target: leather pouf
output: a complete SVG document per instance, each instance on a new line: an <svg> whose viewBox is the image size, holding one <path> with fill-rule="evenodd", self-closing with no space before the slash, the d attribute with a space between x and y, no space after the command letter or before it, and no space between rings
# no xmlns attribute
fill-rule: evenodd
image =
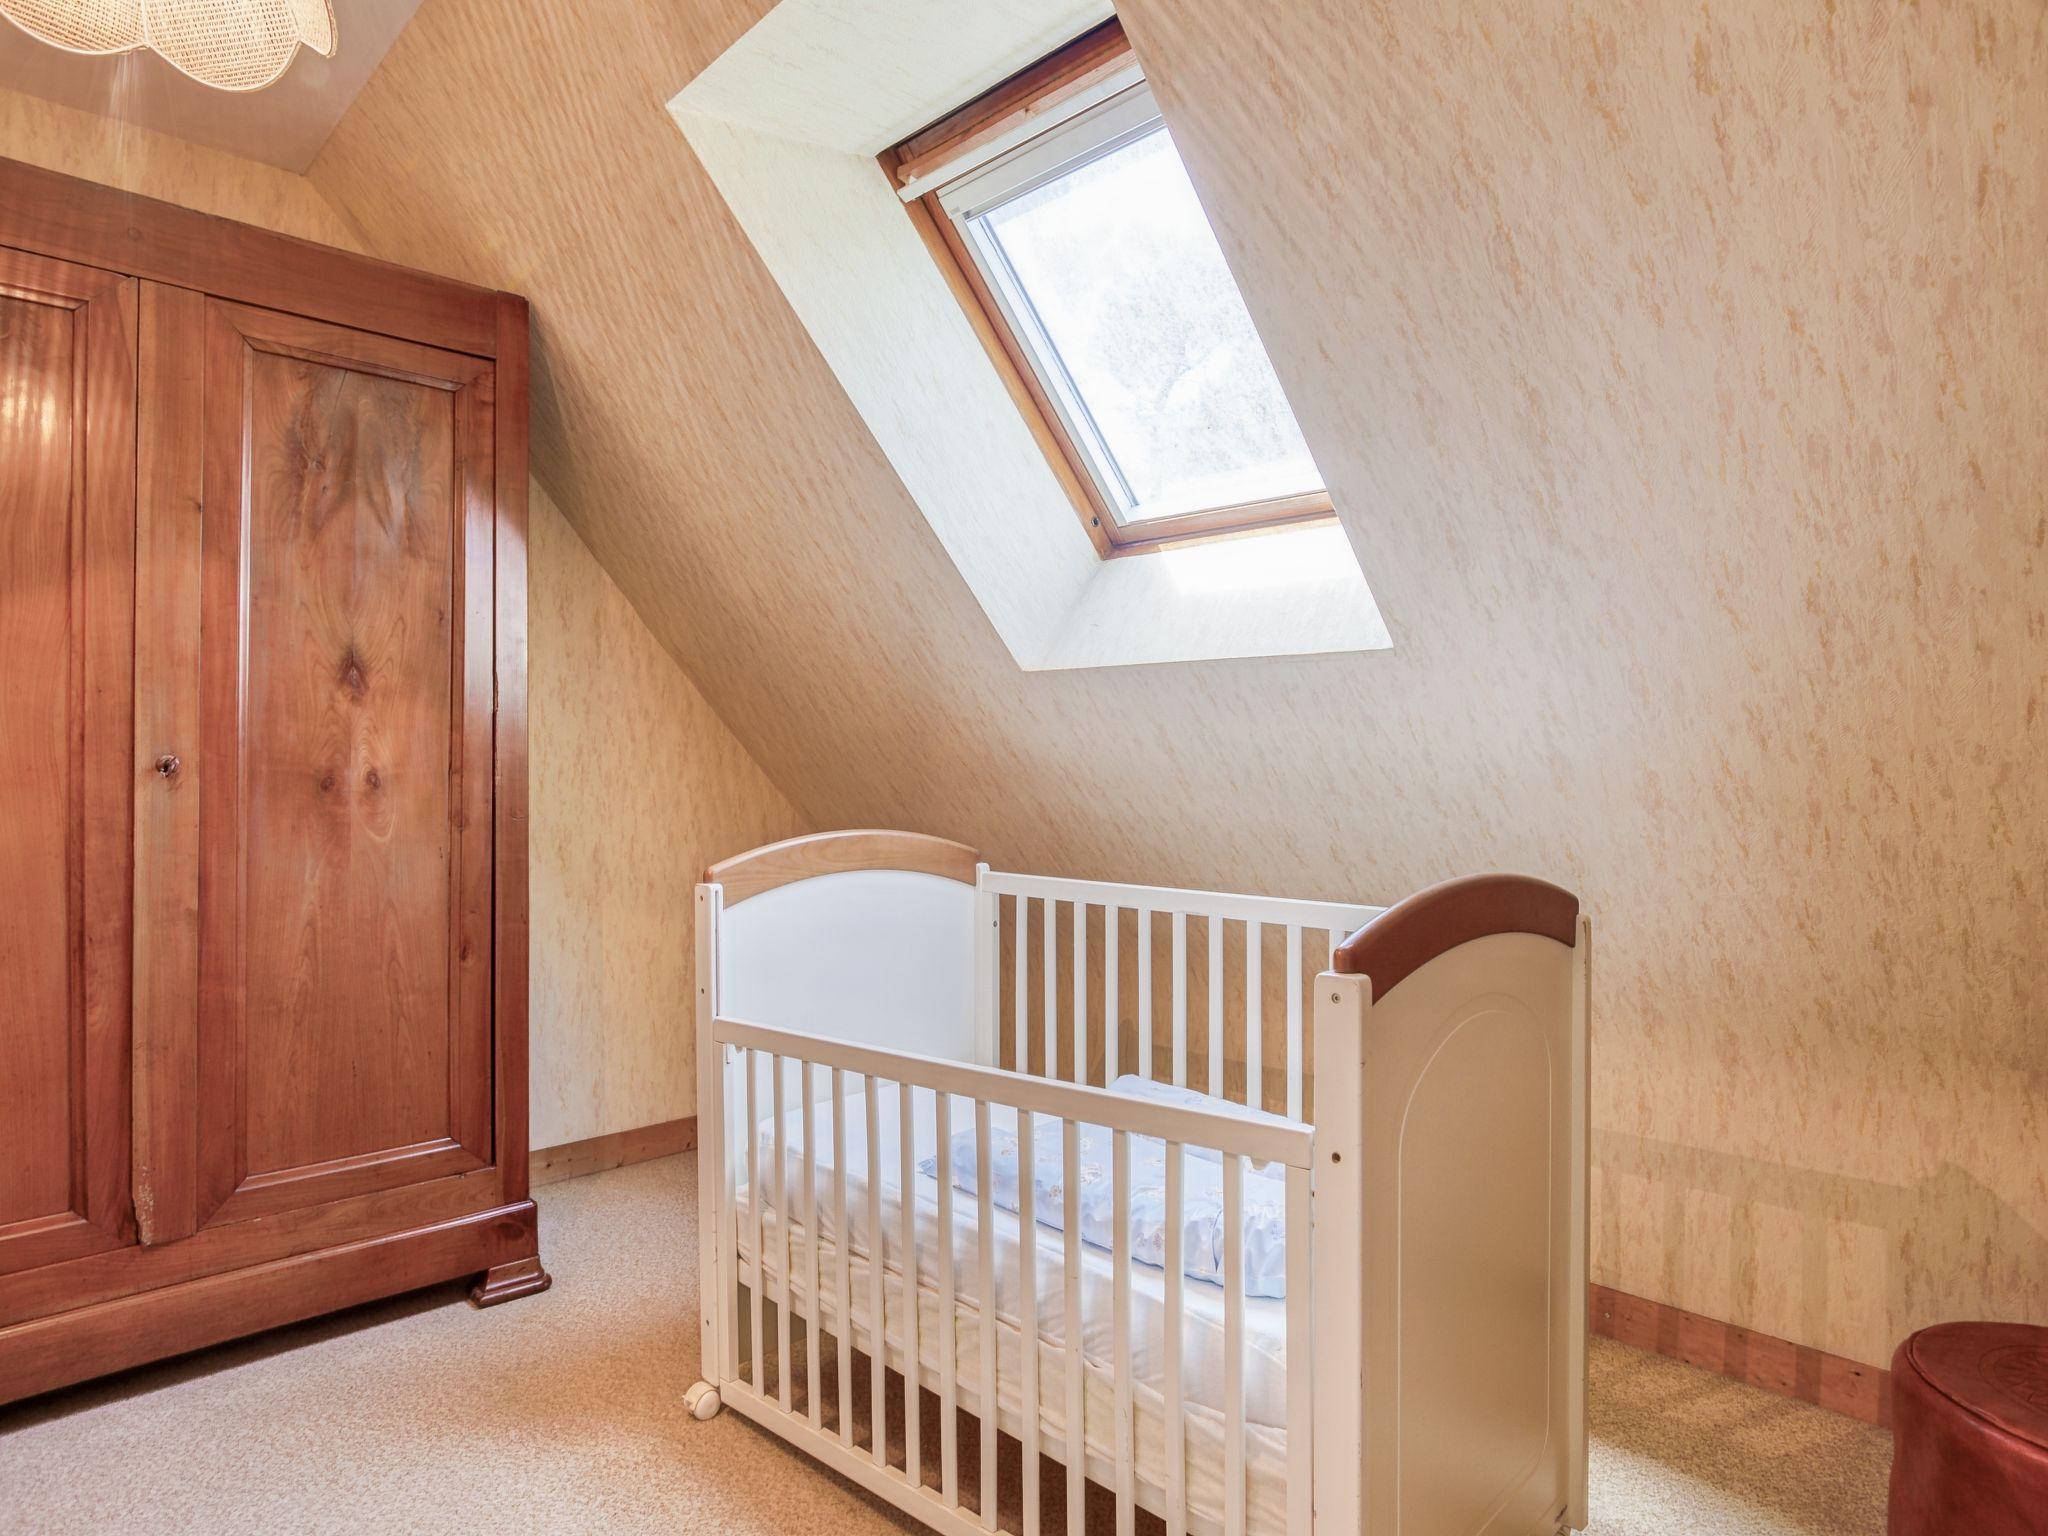
<svg viewBox="0 0 2048 1536"><path fill-rule="evenodd" d="M1892 1381L1895 1447L1890 1490L1888 1536L2048 1536L2048 1328L2014 1324L1962 1323L1933 1326L1909 1337L1894 1354Z"/></svg>

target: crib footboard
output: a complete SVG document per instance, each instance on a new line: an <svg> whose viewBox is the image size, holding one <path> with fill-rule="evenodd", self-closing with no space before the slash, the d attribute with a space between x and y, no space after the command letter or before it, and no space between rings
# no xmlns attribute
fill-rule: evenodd
<svg viewBox="0 0 2048 1536"><path fill-rule="evenodd" d="M1322 1306L1341 1314L1356 1286L1324 1296L1311 1287L1313 1127L1142 1099L1093 1088L716 1017L708 1020L706 1095L725 1130L702 1141L705 1377L721 1400L935 1529L962 1533L1011 1526L1078 1531L1091 1505L1128 1533L1140 1508L1159 1514L1169 1532L1309 1534L1313 1528L1310 1412ZM1041 1487L1041 1453L1064 1469Z"/></svg>
<svg viewBox="0 0 2048 1536"><path fill-rule="evenodd" d="M1362 1278L1356 1303L1318 1342L1319 1358L1360 1358L1359 1379L1317 1378L1317 1526L1382 1536L1523 1536L1585 1525L1586 1115L1589 929L1570 894L1533 880L1490 875L1437 886L1391 908L1342 945L1317 994L1316 1268L1318 1296L1348 1275Z"/></svg>

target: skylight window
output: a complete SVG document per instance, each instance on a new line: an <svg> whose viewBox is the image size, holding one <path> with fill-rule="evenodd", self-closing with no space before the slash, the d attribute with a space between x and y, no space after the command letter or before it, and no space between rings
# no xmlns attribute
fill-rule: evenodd
<svg viewBox="0 0 2048 1536"><path fill-rule="evenodd" d="M885 156L912 207L921 206L935 224L935 252L957 264L956 284L1066 484L1102 554L1135 553L1197 538L1332 518L1328 494L1161 116L1113 22Z"/></svg>

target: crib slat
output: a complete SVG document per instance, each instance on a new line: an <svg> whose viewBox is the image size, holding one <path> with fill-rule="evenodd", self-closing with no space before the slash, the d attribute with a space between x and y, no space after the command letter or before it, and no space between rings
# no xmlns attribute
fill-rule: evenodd
<svg viewBox="0 0 2048 1536"><path fill-rule="evenodd" d="M785 1090L785 1058L771 1055L773 1130L772 1149L775 1179L775 1214L778 1239L777 1352L778 1405L785 1414L790 1411L792 1402L790 1369L791 1333L789 1302L791 1237L788 1211Z"/></svg>
<svg viewBox="0 0 2048 1536"><path fill-rule="evenodd" d="M1114 1082L1120 1070L1119 928L1121 908L1111 904L1105 908L1105 982L1103 1015L1105 1035L1105 1087Z"/></svg>
<svg viewBox="0 0 2048 1536"><path fill-rule="evenodd" d="M1129 1133L1118 1128L1113 1137L1113 1248L1114 1264L1113 1319L1116 1426L1116 1520L1118 1536L1133 1536L1135 1516L1135 1456L1131 1372L1131 1279L1130 1224L1131 1183Z"/></svg>
<svg viewBox="0 0 2048 1536"><path fill-rule="evenodd" d="M835 1067L831 1071L834 1173L835 1269L835 1329L837 1348L836 1405L842 1446L851 1450L853 1443L853 1417L849 1398L852 1388L852 1325L850 1279L850 1233L847 1212L846 1139L844 1086L842 1070Z"/></svg>
<svg viewBox="0 0 2048 1536"><path fill-rule="evenodd" d="M907 1479L914 1488L922 1487L921 1466L920 1397L922 1374L919 1309L920 1279L920 1252L916 1235L917 1187L913 1085L908 1081L899 1082L899 1135L902 1244L901 1248L904 1405Z"/></svg>
<svg viewBox="0 0 2048 1536"><path fill-rule="evenodd" d="M1022 1530L1026 1536L1037 1536L1039 1525L1040 1392L1037 1252L1035 1194L1035 1115L1027 1109L1018 1111L1018 1167L1021 1372L1022 1468Z"/></svg>
<svg viewBox="0 0 2048 1536"><path fill-rule="evenodd" d="M951 1095L942 1091L935 1093L935 1110L937 1209L939 1312L938 1316L941 1417L941 1494L946 1509L958 1508L957 1344L958 1340L954 1262L954 1209L951 1140Z"/></svg>
<svg viewBox="0 0 2048 1536"><path fill-rule="evenodd" d="M1031 1033L1028 1012L1028 952L1030 899L1021 895L1014 898L1016 911L1014 937L1014 1013L1013 1036L1014 1070L1027 1075L1030 1071L1030 1048Z"/></svg>
<svg viewBox="0 0 2048 1536"><path fill-rule="evenodd" d="M731 1138L736 1109L734 1072L742 1052L714 1042L719 1082L716 1098L716 1126L707 1140L709 1153L715 1161L716 1261L715 1270L720 1287L718 1336L714 1343L718 1381L737 1380L739 1320L737 1313L738 1263L737 1215L735 1207L737 1176ZM701 1160L699 1178L706 1176Z"/></svg>
<svg viewBox="0 0 2048 1536"><path fill-rule="evenodd" d="M1148 907L1137 910L1136 947L1138 970L1138 1074L1146 1081L1153 1081L1156 1075L1153 1054L1153 1024L1152 947L1153 913Z"/></svg>
<svg viewBox="0 0 2048 1536"><path fill-rule="evenodd" d="M1081 1248L1079 1123L1069 1118L1063 1122L1062 1186L1064 1194L1064 1293L1063 1332L1066 1354L1066 1401L1065 1448L1067 1515L1070 1536L1084 1536L1086 1443L1081 1284Z"/></svg>
<svg viewBox="0 0 2048 1536"><path fill-rule="evenodd" d="M749 1306L751 1385L756 1393L765 1396L763 1320L765 1312L765 1298L762 1291L763 1258L762 1239L762 1215L765 1196L759 1153L759 1118L757 1098L757 1081L760 1058L753 1049L744 1051L747 1075L746 1098L747 1141L746 1151L749 1198L749 1246L752 1257L749 1290Z"/></svg>
<svg viewBox="0 0 2048 1536"><path fill-rule="evenodd" d="M1208 984L1209 1000L1208 1059L1208 1091L1211 1096L1222 1097L1224 1092L1223 986L1224 968L1223 919L1211 915L1208 926Z"/></svg>
<svg viewBox="0 0 2048 1536"><path fill-rule="evenodd" d="M1303 1117L1304 1038L1303 1031L1303 965L1302 932L1300 926L1289 924L1286 931L1287 1051L1287 1118L1299 1122Z"/></svg>
<svg viewBox="0 0 2048 1536"><path fill-rule="evenodd" d="M1246 1104L1255 1109L1264 1109L1263 1076L1263 1025L1262 970L1263 924L1247 921L1245 965L1246 1013Z"/></svg>
<svg viewBox="0 0 2048 1536"><path fill-rule="evenodd" d="M1246 1516L1244 1364L1244 1157L1227 1153L1222 1160L1224 1199L1224 1355L1224 1403L1226 1419L1224 1470L1224 1536L1244 1536Z"/></svg>
<svg viewBox="0 0 2048 1536"><path fill-rule="evenodd" d="M881 1143L878 1081L871 1072L862 1078L866 1136L866 1181L868 1258L869 1262L871 1455L877 1468L887 1467L886 1431L887 1338L882 1194ZM906 1204L914 1193L907 1184L903 1186Z"/></svg>
<svg viewBox="0 0 2048 1536"><path fill-rule="evenodd" d="M1308 1169L1289 1167L1286 1173L1286 1357L1288 1362L1285 1448L1287 1463L1287 1536L1311 1536L1313 1480L1312 1439L1313 1376L1308 1364L1313 1353L1310 1233L1311 1209L1311 1175Z"/></svg>
<svg viewBox="0 0 2048 1536"><path fill-rule="evenodd" d="M1165 1522L1168 1536L1186 1536L1185 1427L1182 1378L1182 1342L1184 1308L1185 1258L1183 1246L1184 1200L1183 1145L1170 1141L1165 1144L1164 1209L1164 1291L1165 1309L1162 1338L1166 1496Z"/></svg>
<svg viewBox="0 0 2048 1536"><path fill-rule="evenodd" d="M1187 914L1175 911L1172 915L1171 982L1172 991L1173 1071L1172 1083L1176 1086L1185 1086L1187 1079Z"/></svg>
<svg viewBox="0 0 2048 1536"><path fill-rule="evenodd" d="M976 1099L974 1109L977 1152L976 1178L979 1252L979 1297L981 1514L984 1529L996 1530L997 1500L996 1488L999 1387L995 1324L996 1312L996 1286L991 1154L990 1107L987 1101Z"/></svg>
<svg viewBox="0 0 2048 1536"><path fill-rule="evenodd" d="M808 1415L813 1431L822 1428L822 1396L820 1334L821 1311L816 1172L815 1093L813 1064L806 1060L801 1065L801 1116L803 1151L803 1216L805 1260L805 1294L809 1311L805 1326L804 1366Z"/></svg>
<svg viewBox="0 0 2048 1536"><path fill-rule="evenodd" d="M1045 1043L1044 1076L1055 1081L1061 1077L1058 1063L1059 1011L1057 992L1058 904L1052 897L1044 901L1042 945L1043 990L1042 1005L1042 1019Z"/></svg>
<svg viewBox="0 0 2048 1536"><path fill-rule="evenodd" d="M1083 1084L1089 1083L1088 1060L1087 987L1087 923L1088 905L1076 902L1073 907L1073 986L1074 1008L1072 1036L1073 1040L1073 1081Z"/></svg>

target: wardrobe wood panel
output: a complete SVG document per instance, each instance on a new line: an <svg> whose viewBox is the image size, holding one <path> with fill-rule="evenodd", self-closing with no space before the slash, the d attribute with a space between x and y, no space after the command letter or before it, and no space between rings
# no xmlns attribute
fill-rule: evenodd
<svg viewBox="0 0 2048 1536"><path fill-rule="evenodd" d="M0 971L9 993L0 1023L0 1273L119 1246L129 1233L127 1134L128 660L132 587L135 284L101 271L0 249L0 513L0 820L0 864L8 885L8 916L0 925Z"/></svg>
<svg viewBox="0 0 2048 1536"><path fill-rule="evenodd" d="M0 779L11 787L0 821L0 855L16 884L17 908L0 930L0 962L12 978L23 1020L10 1044L14 1065L0 1122L0 1220L17 1224L71 1209L72 1054L82 1009L72 973L72 937L77 923L72 874L74 743L79 724L74 685L70 534L77 465L73 455L73 385L82 349L73 308L25 296L0 298L0 365L26 384L32 408L0 417L0 498L13 512L0 529L0 655L26 663L8 666L4 680L5 730L0 732Z"/></svg>
<svg viewBox="0 0 2048 1536"><path fill-rule="evenodd" d="M447 1129L447 909L451 902L451 775L452 409L444 391L257 350L247 358L248 417L216 426L217 436L248 437L246 707L244 1004L249 1020L289 1019L285 1029L253 1028L247 1039L250 1168L288 1168L433 1139Z"/></svg>
<svg viewBox="0 0 2048 1536"><path fill-rule="evenodd" d="M138 387L153 406L138 418L137 566L152 573L147 589L138 594L135 645L135 761L136 767L133 1172L139 1237L146 1246L188 1236L197 1228L198 1019L195 979L198 974L199 797L191 754L198 739L204 297L192 291L148 282L141 285Z"/></svg>
<svg viewBox="0 0 2048 1536"><path fill-rule="evenodd" d="M467 573L489 571L491 454L489 367L477 360L252 308L209 302L206 332L202 756L207 770L201 849L201 1071L210 1114L200 1132L208 1200L218 1222L476 1167L489 1156L489 939L490 591Z"/></svg>

